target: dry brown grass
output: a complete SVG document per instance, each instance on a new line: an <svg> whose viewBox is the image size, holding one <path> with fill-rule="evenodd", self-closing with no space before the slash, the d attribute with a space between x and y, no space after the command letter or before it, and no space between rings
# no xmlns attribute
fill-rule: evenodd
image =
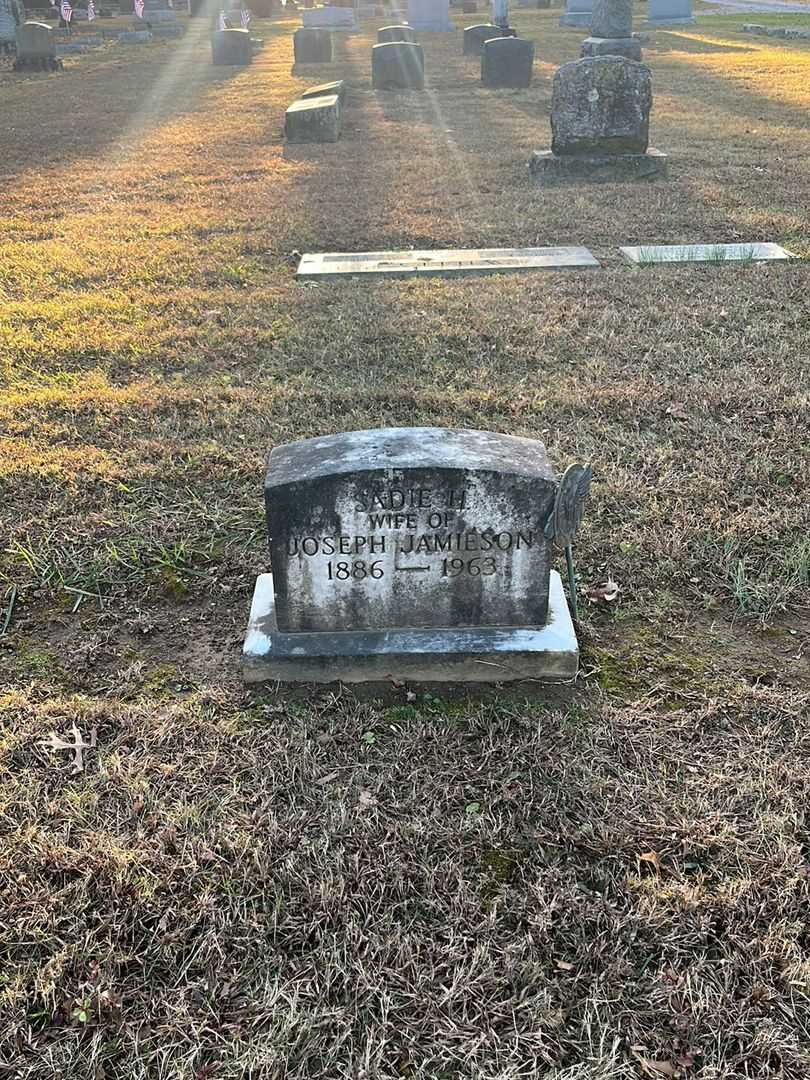
<svg viewBox="0 0 810 1080"><path fill-rule="evenodd" d="M456 38L426 41L430 91L423 95L371 94L367 33L347 40L337 66L291 75L291 22L258 27L268 43L249 71L212 69L204 37L142 49L106 49L67 62L62 76L0 74L4 122L0 227L0 593L0 872L0 1071L27 1080L268 1080L285 1077L607 1080L663 1076L803 1080L810 1074L808 872L808 342L808 265L629 269L615 257L619 243L776 240L807 253L809 49L742 36L732 18L658 36L647 54L656 81L653 144L671 153L671 179L648 187L532 189L524 167L532 149L547 145L551 74L582 36L556 27L557 14L515 13L538 42L536 85L528 92L484 93ZM592 458L597 476L577 559L585 582L611 573L623 586L618 611L584 613L583 680L569 700L526 700L528 690L470 698L393 690L386 701L341 694L246 694L238 678L238 652L254 575L266 567L260 492L263 456L279 440L388 422L479 426L545 438L557 463ZM605 262L598 273L296 286L295 250L587 243ZM338 74L351 80L347 127L338 145L285 148L279 136L284 109L299 88ZM80 777L36 743L73 722L99 738Z"/></svg>

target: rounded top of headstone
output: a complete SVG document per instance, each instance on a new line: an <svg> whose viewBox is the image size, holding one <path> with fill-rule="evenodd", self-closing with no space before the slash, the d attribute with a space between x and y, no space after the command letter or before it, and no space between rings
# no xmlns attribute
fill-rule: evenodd
<svg viewBox="0 0 810 1080"><path fill-rule="evenodd" d="M491 471L536 477L541 480L557 482L543 442L489 431L432 427L400 427L363 430L318 437L275 447L269 456L267 487L371 469L442 468Z"/></svg>

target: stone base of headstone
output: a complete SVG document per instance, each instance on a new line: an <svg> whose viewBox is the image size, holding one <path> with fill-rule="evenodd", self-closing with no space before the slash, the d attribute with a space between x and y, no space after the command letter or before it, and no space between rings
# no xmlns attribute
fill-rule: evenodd
<svg viewBox="0 0 810 1080"><path fill-rule="evenodd" d="M417 683L497 683L529 679L563 683L576 677L578 665L578 644L559 574L550 572L548 618L543 627L405 629L327 632L280 632L277 628L272 574L262 574L257 579L242 656L244 677L246 682L323 683L341 682L350 683L405 681Z"/></svg>
<svg viewBox="0 0 810 1080"><path fill-rule="evenodd" d="M501 37L485 41L481 51L481 78L483 85L491 89L504 88L526 88L531 85L534 59L534 42L516 37Z"/></svg>
<svg viewBox="0 0 810 1080"><path fill-rule="evenodd" d="M377 32L377 40L378 44L401 41L415 43L417 40L414 30L410 26L404 25L399 25L395 26L387 26L380 28Z"/></svg>
<svg viewBox="0 0 810 1080"><path fill-rule="evenodd" d="M304 100L326 96L337 95L342 107L344 103L346 94L346 81L341 79L309 88L300 95L300 98Z"/></svg>
<svg viewBox="0 0 810 1080"><path fill-rule="evenodd" d="M332 32L324 29L302 28L296 31L293 38L295 64L326 63L332 63L334 58L334 45Z"/></svg>
<svg viewBox="0 0 810 1080"><path fill-rule="evenodd" d="M610 38L588 37L582 43L580 56L585 57L605 55L617 55L640 62L642 55L641 41L633 37L621 38Z"/></svg>
<svg viewBox="0 0 810 1080"><path fill-rule="evenodd" d="M372 85L375 90L424 89L424 53L421 45L408 42L390 42L372 46Z"/></svg>
<svg viewBox="0 0 810 1080"><path fill-rule="evenodd" d="M231 66L245 66L251 64L253 53L249 31L245 29L234 29L217 30L212 37L212 59L214 65Z"/></svg>
<svg viewBox="0 0 810 1080"><path fill-rule="evenodd" d="M613 183L655 179L667 175L667 155L651 147L646 153L574 155L556 155L551 151L535 151L529 162L530 176L537 182L546 186L585 181L599 183Z"/></svg>
<svg viewBox="0 0 810 1080"><path fill-rule="evenodd" d="M298 99L286 110L285 125L285 135L289 143L336 142L340 136L342 113L340 100L337 94Z"/></svg>

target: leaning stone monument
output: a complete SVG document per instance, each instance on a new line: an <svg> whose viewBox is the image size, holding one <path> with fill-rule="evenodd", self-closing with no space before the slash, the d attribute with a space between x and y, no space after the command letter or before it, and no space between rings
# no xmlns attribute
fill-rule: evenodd
<svg viewBox="0 0 810 1080"><path fill-rule="evenodd" d="M649 147L649 118L652 101L650 70L644 64L620 56L609 55L584 58L564 65L556 72L553 82L551 110L552 146L550 151L535 151L529 163L530 175L540 183L551 184L573 180L583 180L608 182L653 178L666 173L666 155Z"/></svg>
<svg viewBox="0 0 810 1080"><path fill-rule="evenodd" d="M430 428L392 428L331 435L275 448L270 456L264 485L272 571L258 577L242 656L247 681L323 682L404 679L431 682L501 682L525 677L565 681L577 673L578 648L560 577L551 567L553 544L569 549L590 481L590 467L572 465L559 482L541 442L483 431Z"/></svg>
<svg viewBox="0 0 810 1080"><path fill-rule="evenodd" d="M590 36L583 41L581 49L581 56L616 55L639 61L641 60L641 42L632 36L632 22L633 0L593 0L593 10Z"/></svg>

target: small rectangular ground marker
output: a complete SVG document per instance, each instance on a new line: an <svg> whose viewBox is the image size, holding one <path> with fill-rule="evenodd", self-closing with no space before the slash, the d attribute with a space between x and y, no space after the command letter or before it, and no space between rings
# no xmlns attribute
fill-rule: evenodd
<svg viewBox="0 0 810 1080"><path fill-rule="evenodd" d="M775 243L755 243L745 244L736 243L732 244L666 245L633 246L621 247L620 251L631 262L638 265L664 263L705 262L713 263L780 260L793 259L794 255Z"/></svg>
<svg viewBox="0 0 810 1080"><path fill-rule="evenodd" d="M296 277L324 279L352 276L373 276L382 277L482 275L494 273L596 267L600 265L586 247L547 247L543 248L508 249L428 250L421 251L305 254L301 257Z"/></svg>

